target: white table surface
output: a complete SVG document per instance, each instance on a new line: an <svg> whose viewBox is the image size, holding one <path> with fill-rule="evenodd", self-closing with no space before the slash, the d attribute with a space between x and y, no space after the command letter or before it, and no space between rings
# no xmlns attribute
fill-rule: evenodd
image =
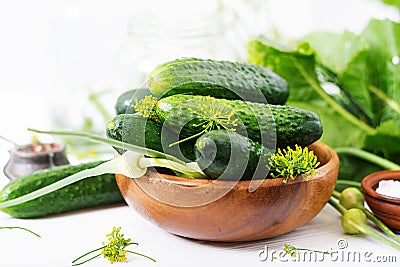
<svg viewBox="0 0 400 267"><path fill-rule="evenodd" d="M134 250L148 255L156 259L157 263L129 254L127 263L116 263L112 266L242 266L306 266L323 264L329 266L377 266L377 260L389 260L393 261L379 264L383 266L398 266L400 261L400 252L377 241L367 236L350 236L345 234L341 228L339 215L334 209L327 205L318 216L305 225L287 234L274 238L255 242L235 243L217 243L191 240L170 234L147 221L125 204L92 209L39 219L15 219L4 213L0 213L0 226L17 226L26 227L40 234L42 238L38 238L24 231L4 229L0 231L0 266L5 267L44 266L71 266L71 261L82 254L90 250L101 246L102 242L106 240L105 234L110 232L113 226L120 226L126 237L130 237L140 244ZM271 254L274 249L278 253L282 251L284 243L302 247L335 252L332 257L326 256L321 263L307 260L294 261L289 257L279 258L271 262ZM107 260L103 258L98 258L82 266L110 266ZM268 246L269 257L265 262L259 259L260 251ZM0 164L3 167L7 160L7 153L1 153ZM1 172L0 177L0 188L9 181ZM353 261L353 253L361 255L360 260ZM338 242L347 243L347 247L343 249L339 248ZM351 255L351 260L347 260L347 255Z"/></svg>

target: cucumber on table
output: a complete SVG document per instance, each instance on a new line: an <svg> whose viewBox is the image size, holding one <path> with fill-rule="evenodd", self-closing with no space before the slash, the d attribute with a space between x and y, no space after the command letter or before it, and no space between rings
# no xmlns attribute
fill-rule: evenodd
<svg viewBox="0 0 400 267"><path fill-rule="evenodd" d="M3 209L1 210L17 218L34 218L76 210L108 204L123 203L124 201L116 182L114 174L104 174L82 180L30 201ZM28 175L19 177L8 184L0 191L0 202L11 200L39 189L58 181L80 171L92 168L104 162L105 161L98 161L96 162L85 163L78 165L64 165L38 171Z"/></svg>
<svg viewBox="0 0 400 267"><path fill-rule="evenodd" d="M194 154L194 144L195 140L192 140L182 143L178 146L169 147L169 143L179 140L179 134L175 134L168 129L164 127L164 129L160 123L142 117L137 114L120 114L108 122L106 128L106 134L108 138L151 149L174 156L184 161L192 161L195 159ZM125 151L123 149L115 148L118 153L121 154Z"/></svg>
<svg viewBox="0 0 400 267"><path fill-rule="evenodd" d="M268 158L273 154L274 150L268 149L246 137L234 132L226 130L216 130L205 133L197 139L195 146L195 151L197 159L196 162L205 174L211 179L235 180L244 179L262 179L267 177L269 169L268 168L269 163Z"/></svg>
<svg viewBox="0 0 400 267"><path fill-rule="evenodd" d="M189 138L197 135L209 126L210 129L220 128L233 130L267 147L282 147L293 146L296 144L300 146L307 146L320 138L322 134L322 126L319 117L314 112L294 107L281 105L272 105L234 100L228 100L215 98L207 96L179 95L174 95L158 100L155 108L155 112L160 121L164 123L164 126L176 133L180 133L183 138Z"/></svg>
<svg viewBox="0 0 400 267"><path fill-rule="evenodd" d="M122 114L132 114L136 112L132 105L134 105L136 100L140 100L147 96L151 94L149 89L147 88L142 88L138 89L135 89L127 91L123 93L118 97L116 102L115 105L115 110L117 115Z"/></svg>
<svg viewBox="0 0 400 267"><path fill-rule="evenodd" d="M231 99L238 99L248 101L275 104L284 104L289 96L289 89L285 80L269 69L254 64L225 61L220 61L208 59L188 58L184 58L168 62L157 67L149 74L149 89L153 95L160 98L176 94L207 95L220 98Z"/></svg>

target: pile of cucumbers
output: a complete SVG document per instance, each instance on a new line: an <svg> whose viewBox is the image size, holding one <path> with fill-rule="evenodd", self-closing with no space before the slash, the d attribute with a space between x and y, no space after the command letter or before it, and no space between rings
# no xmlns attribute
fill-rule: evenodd
<svg viewBox="0 0 400 267"><path fill-rule="evenodd" d="M199 166L210 179L262 179L268 175L268 159L275 151L277 147L307 146L320 138L322 134L322 126L319 118L314 112L285 105L289 95L289 89L286 81L269 69L251 64L193 58L185 58L168 62L157 67L150 73L147 88L128 91L120 96L115 107L118 115L108 123L106 129L107 137L136 145L142 146L172 155L187 162L196 161ZM156 99L151 116L144 116L136 109L139 102L149 96ZM120 154L124 151L117 149Z"/></svg>
<svg viewBox="0 0 400 267"><path fill-rule="evenodd" d="M106 124L106 134L108 138L151 149L171 155L185 162L196 162L209 179L237 180L242 179L262 179L268 176L268 158L280 147L306 146L319 139L322 134L322 128L320 120L316 114L310 111L285 105L289 95L289 89L285 80L266 68L250 64L204 59L186 58L168 62L157 67L151 73L148 80L148 87L125 92L118 99L115 106L117 115ZM2 210L15 218L32 218L106 204L119 203L124 201L120 193L113 174L104 174L79 181L56 191L26 202ZM14 199L44 187L71 175L103 163L101 161L72 166L68 165L40 171L13 180L0 191L0 203ZM121 155L125 150L116 148ZM148 108L146 115L142 111Z"/></svg>

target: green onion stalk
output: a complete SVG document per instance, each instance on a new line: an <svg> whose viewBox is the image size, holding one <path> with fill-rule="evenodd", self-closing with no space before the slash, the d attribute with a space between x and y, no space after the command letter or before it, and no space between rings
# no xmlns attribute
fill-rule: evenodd
<svg viewBox="0 0 400 267"><path fill-rule="evenodd" d="M164 167L173 170L182 177L201 178L206 177L199 167L196 162L186 163L170 155L166 154L150 149L111 139L109 139L83 132L63 131L41 131L33 129L28 129L32 132L73 137L86 138L92 141L103 143L127 150L124 154L111 160L105 162L93 168L83 170L68 177L25 195L0 203L0 209L2 209L32 200L49 193L86 178L108 173L121 174L131 178L137 178L141 177L147 172L147 168L152 167Z"/></svg>
<svg viewBox="0 0 400 267"><path fill-rule="evenodd" d="M342 214L341 221L342 228L349 234L353 235L360 234L366 234L374 238L379 241L396 249L400 250L400 244L392 241L385 236L378 233L371 229L367 224L367 216L363 210L358 208L353 208L347 209L332 197L331 196L329 203L338 211Z"/></svg>

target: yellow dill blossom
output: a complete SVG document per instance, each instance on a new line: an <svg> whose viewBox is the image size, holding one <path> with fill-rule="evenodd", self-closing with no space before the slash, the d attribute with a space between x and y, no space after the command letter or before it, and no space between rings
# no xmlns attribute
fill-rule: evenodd
<svg viewBox="0 0 400 267"><path fill-rule="evenodd" d="M305 248L299 248L288 244L284 244L284 248L283 250L286 254L291 256L292 257L296 257L299 251L304 251L316 253L327 254L331 254L327 251L323 251L311 249Z"/></svg>
<svg viewBox="0 0 400 267"><path fill-rule="evenodd" d="M234 109L229 106L226 99L217 99L210 96L202 96L198 99L199 103L193 107L189 107L188 110L194 114L196 118L202 122L198 124L193 124L194 127L200 127L204 129L194 135L170 144L170 147L186 141L201 135L209 131L214 130L220 130L221 128L232 131L236 131L237 123L239 119L236 115Z"/></svg>
<svg viewBox="0 0 400 267"><path fill-rule="evenodd" d="M202 123L193 126L201 126L204 130L206 132L217 129L221 129L221 127L228 130L235 131L237 126L238 119L236 116L234 119L235 110L228 106L226 99L217 99L210 96L206 96L199 99L199 104L192 108L188 109L195 114L198 119L202 120Z"/></svg>
<svg viewBox="0 0 400 267"><path fill-rule="evenodd" d="M110 261L110 263L126 261L127 259L126 254L128 251L124 248L129 245L131 240L130 238L126 239L124 238L124 234L120 233L121 228L119 227L113 227L112 232L106 235L108 239L108 243L102 242L105 246L101 252L102 255Z"/></svg>
<svg viewBox="0 0 400 267"><path fill-rule="evenodd" d="M289 255L293 257L295 257L297 254L298 249L296 247L286 244L284 244L284 252L288 255Z"/></svg>
<svg viewBox="0 0 400 267"><path fill-rule="evenodd" d="M309 151L307 147L303 148L295 144L295 150L289 147L282 150L278 148L278 152L271 156L269 160L270 170L270 176L274 178L282 177L285 178L282 182L286 183L290 177L290 179L294 180L296 176L304 174L314 174L316 169L319 165L318 158L314 155L313 151ZM305 180L308 180L309 177L305 176Z"/></svg>
<svg viewBox="0 0 400 267"><path fill-rule="evenodd" d="M133 107L139 114L141 116L145 118L149 118L158 121L158 118L154 111L154 109L158 101L158 99L151 95L149 95L144 98L144 99L138 101L137 99L134 104Z"/></svg>
<svg viewBox="0 0 400 267"><path fill-rule="evenodd" d="M132 251L125 249L130 245L138 245L138 243L131 242L130 238L125 239L124 234L120 233L121 227L113 227L111 233L107 234L107 242L103 242L103 246L99 248L93 250L86 253L72 261L72 266L77 266L83 264L96 258L103 254L103 257L108 259L111 264L116 262L120 262L127 261L127 253L131 253L139 256L144 257L154 262L157 262L153 258L137 252ZM89 256L98 251L102 251L94 256ZM83 259L87 257L91 257L84 260Z"/></svg>

